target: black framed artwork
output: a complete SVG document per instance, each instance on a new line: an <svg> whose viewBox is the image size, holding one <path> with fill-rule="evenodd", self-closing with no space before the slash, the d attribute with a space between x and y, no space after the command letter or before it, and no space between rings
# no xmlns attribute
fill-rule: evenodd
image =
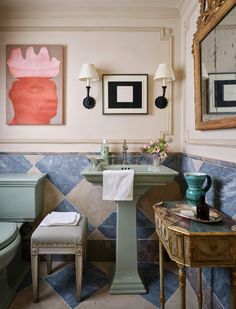
<svg viewBox="0 0 236 309"><path fill-rule="evenodd" d="M148 112L147 108L148 84L148 74L114 74L110 75L105 73L102 77L103 85L103 114L147 114Z"/></svg>
<svg viewBox="0 0 236 309"><path fill-rule="evenodd" d="M209 82L208 80L209 88L208 86L209 100L208 113L236 113L236 73L219 73L215 74L209 73Z"/></svg>

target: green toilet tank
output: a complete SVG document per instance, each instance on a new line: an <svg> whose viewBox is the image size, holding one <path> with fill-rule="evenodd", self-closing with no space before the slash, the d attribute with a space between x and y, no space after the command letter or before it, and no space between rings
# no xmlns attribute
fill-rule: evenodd
<svg viewBox="0 0 236 309"><path fill-rule="evenodd" d="M15 222L29 222L34 221L36 217L40 214L43 208L43 184L47 174L31 174L14 173L10 174L0 174L0 221Z"/></svg>

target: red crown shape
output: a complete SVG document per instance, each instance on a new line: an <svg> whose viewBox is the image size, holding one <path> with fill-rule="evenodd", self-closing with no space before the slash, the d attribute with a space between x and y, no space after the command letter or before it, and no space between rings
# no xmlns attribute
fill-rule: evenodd
<svg viewBox="0 0 236 309"><path fill-rule="evenodd" d="M20 48L16 48L12 50L10 57L7 62L11 75L16 78L19 77L54 77L58 75L59 69L60 61L53 57L50 61L50 59L47 47L42 47L39 52L39 55L35 54L33 47L28 47L26 51L26 58L23 58L22 53Z"/></svg>

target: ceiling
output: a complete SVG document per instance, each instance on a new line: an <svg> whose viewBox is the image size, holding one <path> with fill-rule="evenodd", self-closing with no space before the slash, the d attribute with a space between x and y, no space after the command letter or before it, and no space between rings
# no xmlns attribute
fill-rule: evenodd
<svg viewBox="0 0 236 309"><path fill-rule="evenodd" d="M135 18L140 19L155 19L160 18L164 19L173 18L179 18L191 2L196 2L199 0L0 0L0 19L28 18L30 17L35 18L45 16L43 17L58 18L84 18L93 19L100 18L107 19L105 18L131 19Z"/></svg>
<svg viewBox="0 0 236 309"><path fill-rule="evenodd" d="M36 1L30 0L0 0L0 7L9 8L41 8L45 9L50 8L64 8L66 9L92 7L96 8L100 7L113 8L119 7L120 8L129 8L133 7L140 8L176 8L178 9L183 1L184 0L40 0Z"/></svg>

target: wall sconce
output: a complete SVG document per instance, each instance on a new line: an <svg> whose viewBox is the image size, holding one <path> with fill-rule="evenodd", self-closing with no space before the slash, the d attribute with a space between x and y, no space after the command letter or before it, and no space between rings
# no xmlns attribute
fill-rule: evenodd
<svg viewBox="0 0 236 309"><path fill-rule="evenodd" d="M163 80L162 88L163 90L163 95L156 98L155 103L156 107L162 109L166 107L168 103L167 99L165 98L165 94L167 86L166 87L166 82L174 81L175 80L175 76L172 68L169 64L165 63L161 64L159 64L154 77L154 80L161 79Z"/></svg>
<svg viewBox="0 0 236 309"><path fill-rule="evenodd" d="M79 80L86 81L87 95L88 96L84 98L83 103L84 107L88 109L93 109L96 104L96 102L94 98L90 96L89 97L90 87L90 82L98 81L99 79L96 69L94 64L83 64L79 75Z"/></svg>

